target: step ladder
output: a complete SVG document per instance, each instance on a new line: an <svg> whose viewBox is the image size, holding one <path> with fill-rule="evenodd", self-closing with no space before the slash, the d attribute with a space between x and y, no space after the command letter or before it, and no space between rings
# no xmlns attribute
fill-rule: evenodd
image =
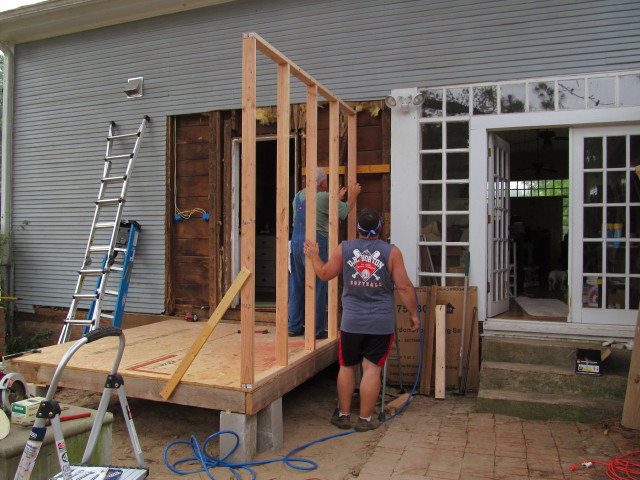
<svg viewBox="0 0 640 480"><path fill-rule="evenodd" d="M149 471L145 464L127 398L124 392L124 381L118 370L125 346L125 339L122 330L116 327L108 326L94 329L75 342L62 358L54 373L46 395L40 404L33 426L13 480L29 480L49 424L52 428L60 470L51 480L81 480L115 478L122 480L140 480L148 478ZM57 390L58 383L66 366L74 354L83 346L91 342L113 336L118 337L118 346L112 368L107 375L101 399L95 415L90 434L80 464L70 465L60 420L61 408L59 404L53 397ZM90 466L89 463L96 447L107 410L114 390L117 394L136 460L137 467Z"/></svg>
<svg viewBox="0 0 640 480"><path fill-rule="evenodd" d="M64 343L70 340L71 328L75 326L83 327L83 333L99 327L101 319L106 317L116 321L119 310L120 320L126 299L129 278L140 225L132 224L127 234L135 233L134 245L129 240L125 247L122 242L124 234L122 217L132 172L149 119L146 115L136 132L124 134L116 134L116 122L111 122L109 126L103 172L92 223L83 261L69 311L65 319L58 343ZM121 280L117 290L110 289L109 277L112 272L121 274ZM128 267L115 261L119 253L131 258ZM113 315L103 315L102 310L108 311L105 301L110 298L113 303ZM92 266L96 255L104 256L101 267ZM77 318L78 310L86 308L90 313L86 318ZM126 278L125 292L120 291ZM96 278L95 284L86 280ZM124 222L126 231L127 222Z"/></svg>

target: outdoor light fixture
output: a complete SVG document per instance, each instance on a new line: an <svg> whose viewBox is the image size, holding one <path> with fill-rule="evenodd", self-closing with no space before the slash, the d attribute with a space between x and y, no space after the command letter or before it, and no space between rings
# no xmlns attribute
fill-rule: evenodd
<svg viewBox="0 0 640 480"><path fill-rule="evenodd" d="M129 78L126 86L125 87L124 91L128 98L142 97L143 93L143 77L135 77L133 78Z"/></svg>
<svg viewBox="0 0 640 480"><path fill-rule="evenodd" d="M425 95L422 93L418 93L417 95L413 96L409 94L405 96L399 95L396 97L389 95L385 98L385 103L387 107L392 108L399 106L401 111L408 111L411 105L419 106L423 103L425 99Z"/></svg>

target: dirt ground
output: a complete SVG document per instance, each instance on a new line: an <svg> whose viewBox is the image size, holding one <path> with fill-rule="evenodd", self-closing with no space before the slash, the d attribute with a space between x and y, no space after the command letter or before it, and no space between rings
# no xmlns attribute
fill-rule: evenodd
<svg viewBox="0 0 640 480"><path fill-rule="evenodd" d="M163 458L165 448L173 442L180 441L189 442L194 435L201 446L207 438L219 430L219 411L129 398L130 405L144 458L153 480L194 479L235 479L234 473L224 466L211 470L211 477L204 473L192 474L187 476L172 472L166 465ZM255 461L281 459L291 450L322 438L345 433L328 422L337 402L335 382L338 365L332 365L283 397L284 447L278 452L257 454ZM260 480L281 479L301 479L343 480L357 478L360 468L371 454L384 428L363 434L341 436L317 443L295 454L293 458L304 458L317 463L319 468L312 470L298 470L287 465L281 461L252 467ZM109 409L114 413L112 465L133 466L136 464L129 437L118 401ZM55 397L59 402L96 409L101 395L78 390L61 388ZM169 449L168 456L170 462L193 457L189 445L177 444ZM194 462L181 464L177 468L184 471L195 471L200 468ZM218 457L218 440L214 439L208 445L207 452ZM251 472L245 471L240 473L242 479L251 479ZM357 395L353 406L357 409ZM298 464L307 468L309 464Z"/></svg>

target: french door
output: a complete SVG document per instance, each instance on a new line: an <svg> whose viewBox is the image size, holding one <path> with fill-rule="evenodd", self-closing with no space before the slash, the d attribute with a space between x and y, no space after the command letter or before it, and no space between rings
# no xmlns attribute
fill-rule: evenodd
<svg viewBox="0 0 640 480"><path fill-rule="evenodd" d="M573 192L571 202L572 234L571 309L573 322L623 325L634 325L640 300L640 177L640 136L640 125L631 126L579 128L572 130L571 172Z"/></svg>
<svg viewBox="0 0 640 480"><path fill-rule="evenodd" d="M487 303L488 317L495 316L508 310L509 304L509 272L510 268L509 237L509 213L510 151L509 144L498 136L490 133L488 154L489 184L488 207L489 221L488 236L488 269L489 287Z"/></svg>

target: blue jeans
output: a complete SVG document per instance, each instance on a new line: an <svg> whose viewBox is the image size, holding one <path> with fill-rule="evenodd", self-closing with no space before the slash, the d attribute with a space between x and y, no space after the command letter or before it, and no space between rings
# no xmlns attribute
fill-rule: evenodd
<svg viewBox="0 0 640 480"><path fill-rule="evenodd" d="M294 230L291 243L291 270L289 278L289 294L288 327L289 332L293 332L297 333L301 332L304 326L305 312L305 256L303 251L304 239L304 231L301 236ZM326 310L328 290L328 285L326 281L320 280L316 275L315 318L315 334L316 336L325 331L326 326L327 314ZM328 239L320 234L317 234L317 241L320 246L320 256L323 261L327 262Z"/></svg>

